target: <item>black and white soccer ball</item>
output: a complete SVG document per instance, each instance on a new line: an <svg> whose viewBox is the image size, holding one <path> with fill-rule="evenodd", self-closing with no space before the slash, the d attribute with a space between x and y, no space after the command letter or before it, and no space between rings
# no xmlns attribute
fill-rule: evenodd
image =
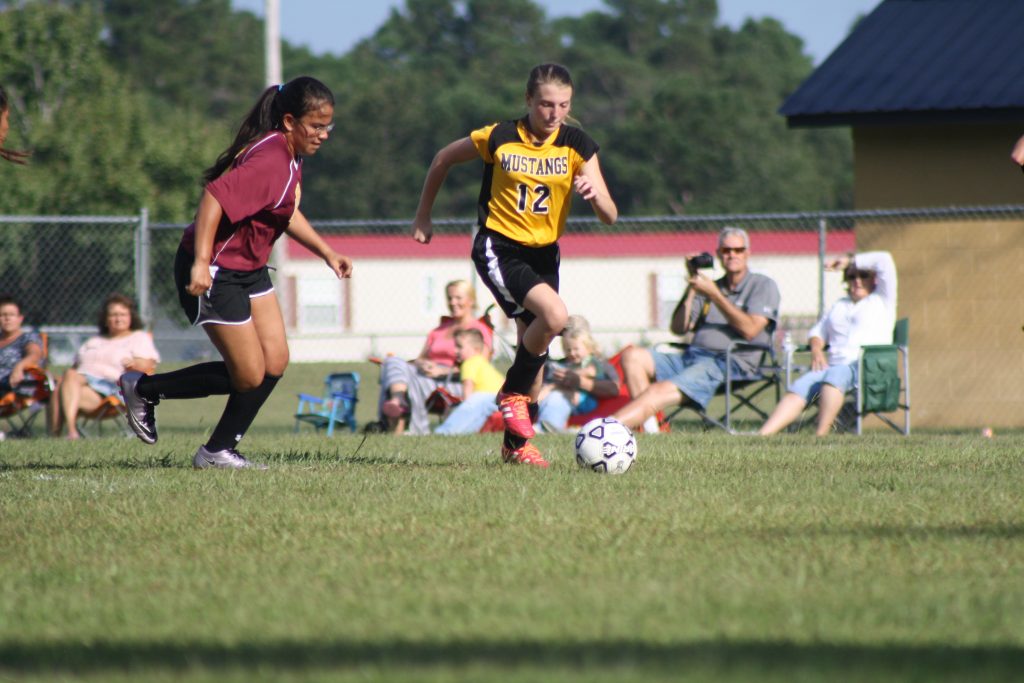
<svg viewBox="0 0 1024 683"><path fill-rule="evenodd" d="M620 474L625 472L631 467L637 456L637 447L636 440L631 430L612 417L594 418L582 426L576 436L575 445L576 462L582 467L604 474Z"/></svg>

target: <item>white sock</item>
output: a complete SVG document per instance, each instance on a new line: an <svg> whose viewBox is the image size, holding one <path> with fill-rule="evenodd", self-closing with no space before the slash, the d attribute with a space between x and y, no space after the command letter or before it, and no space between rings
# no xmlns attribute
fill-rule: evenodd
<svg viewBox="0 0 1024 683"><path fill-rule="evenodd" d="M645 433L659 433L659 428L658 421L656 416L651 416L645 420L642 426Z"/></svg>

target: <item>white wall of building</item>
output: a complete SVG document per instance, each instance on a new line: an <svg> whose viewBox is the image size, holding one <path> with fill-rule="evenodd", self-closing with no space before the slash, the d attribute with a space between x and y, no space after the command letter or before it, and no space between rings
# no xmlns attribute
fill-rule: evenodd
<svg viewBox="0 0 1024 683"><path fill-rule="evenodd" d="M426 334L447 311L443 286L453 279L476 279L470 260L465 257L446 259L391 259L360 258L353 279L338 282L319 260L290 260L276 273L289 326L289 343L293 361L351 361L392 354L410 358L418 354ZM561 291L571 313L586 316L607 355L627 344L648 343L674 338L667 330L668 317L682 293L684 269L678 255L669 257L577 258L561 261ZM812 321L818 314L818 255L795 255L757 255L751 259L751 269L771 276L780 286L782 318ZM843 294L840 276L831 272L826 281L826 306ZM493 318L501 335L513 340L515 328L497 311ZM479 312L493 301L489 292L478 284ZM796 329L796 338L801 341L803 329Z"/></svg>

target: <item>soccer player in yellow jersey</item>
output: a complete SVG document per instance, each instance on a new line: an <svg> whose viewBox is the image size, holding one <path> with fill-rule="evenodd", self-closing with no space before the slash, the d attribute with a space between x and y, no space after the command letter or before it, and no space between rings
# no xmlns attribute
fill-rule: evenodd
<svg viewBox="0 0 1024 683"><path fill-rule="evenodd" d="M413 238L424 244L432 240L431 208L451 166L483 158L484 172L478 206L479 229L471 254L478 273L508 317L517 320L518 350L497 399L506 424L501 454L506 462L548 467L548 463L529 439L533 437L537 395L541 384L541 372L551 340L564 329L569 313L558 293L559 237L564 229L573 190L589 202L602 223L613 224L619 216L600 169L597 144L582 130L565 122L570 113L573 85L568 69L556 64L542 64L531 69L526 88L527 115L519 119L488 125L443 147L436 155L426 175L412 229Z"/></svg>

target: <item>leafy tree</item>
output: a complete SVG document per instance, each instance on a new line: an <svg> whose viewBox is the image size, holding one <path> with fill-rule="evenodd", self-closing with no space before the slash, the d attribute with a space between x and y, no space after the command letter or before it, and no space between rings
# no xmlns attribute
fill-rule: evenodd
<svg viewBox="0 0 1024 683"><path fill-rule="evenodd" d="M522 114L525 77L531 65L547 60L568 64L575 76L574 116L603 145L600 159L624 215L849 207L851 195L850 140L842 130L787 130L776 108L812 69L801 42L774 20L749 21L737 31L719 24L716 0L605 0L605 9L552 22L532 0L407 0L368 38L344 56L320 55L284 44L286 78L311 72L336 89L336 127L329 145L308 161L303 209L313 218L411 216L427 166L439 147L479 126ZM194 211L200 173L230 141L243 114L262 88L262 22L250 13L232 11L229 0L0 0L0 80L13 98L13 143L36 150L32 165L6 177L0 212L132 213L146 205L155 220L186 221ZM479 167L470 163L454 169L436 207L437 215L472 216L479 187Z"/></svg>
<svg viewBox="0 0 1024 683"><path fill-rule="evenodd" d="M107 32L106 44L112 61L137 86L180 108L192 108L214 117L240 118L264 86L262 21L251 13L231 11L230 0L102 0L103 15Z"/></svg>

